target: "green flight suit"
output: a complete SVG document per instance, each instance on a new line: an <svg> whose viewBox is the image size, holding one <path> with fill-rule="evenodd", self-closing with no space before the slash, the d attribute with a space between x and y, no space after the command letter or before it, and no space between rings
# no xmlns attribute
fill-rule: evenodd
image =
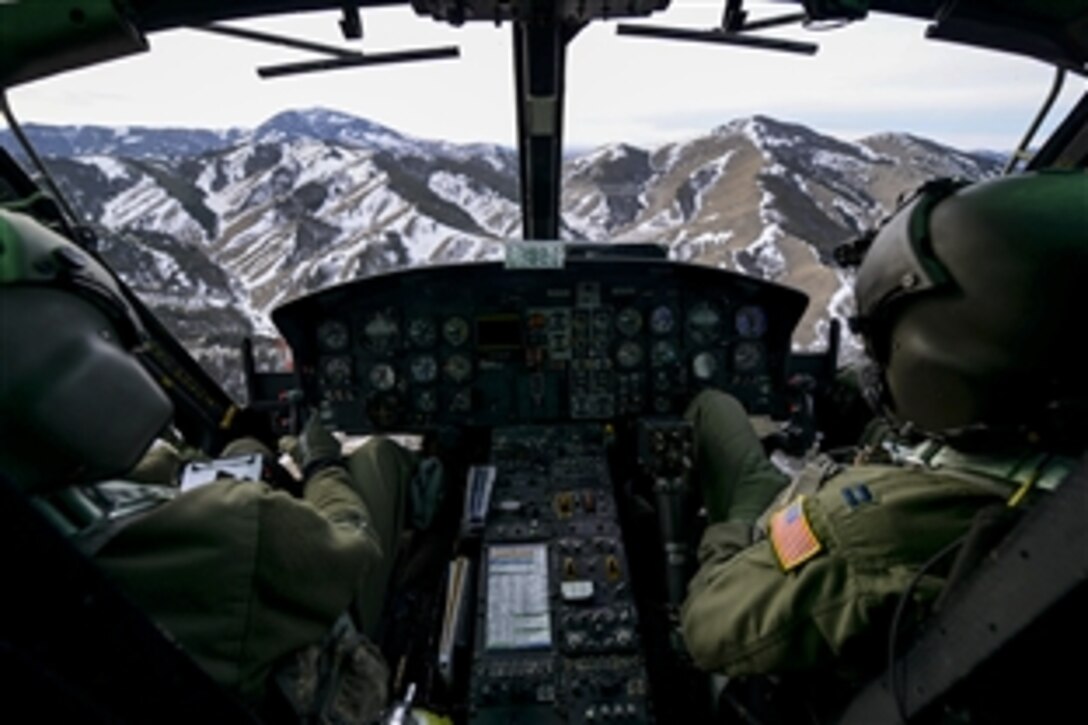
<svg viewBox="0 0 1088 725"><path fill-rule="evenodd" d="M728 505L738 490L762 486L764 499L787 480L767 460L741 406L731 397L717 392L700 394L689 410L695 429L697 469L705 488L723 490L720 499L707 502L711 520L699 548L700 569L692 579L682 613L683 635L697 666L734 676L808 670L833 664L843 674L868 671L886 655L888 628L896 603L924 562L967 530L979 508L1001 501L1004 488L932 471L893 466L852 466L826 480L816 494L802 499L803 514L821 550L786 572L769 539L754 541L752 505L738 515ZM933 601L944 582L927 574L914 589L914 600L923 605Z"/></svg>
<svg viewBox="0 0 1088 725"><path fill-rule="evenodd" d="M334 466L319 471L306 483L303 501L257 482L222 480L182 494L121 528L96 554L96 562L219 683L251 701L261 698L268 674L279 659L303 647L321 642L335 620L350 608L362 630L372 635L377 626L405 514L406 491L417 457L391 441L374 438L347 459L348 470ZM226 456L260 450L259 444L244 441L227 448Z"/></svg>

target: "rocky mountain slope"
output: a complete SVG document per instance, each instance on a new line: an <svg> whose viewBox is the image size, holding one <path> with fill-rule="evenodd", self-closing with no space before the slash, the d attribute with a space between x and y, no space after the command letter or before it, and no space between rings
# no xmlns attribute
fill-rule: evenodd
<svg viewBox="0 0 1088 725"><path fill-rule="evenodd" d="M211 130L29 126L27 130L74 201L101 231L106 256L183 340L238 390L237 375L227 376L238 337L245 334L275 335L267 316L276 305L308 291L399 266L500 257L503 240L520 236L516 155L509 149L484 144L464 146L411 138L366 120L333 111L315 109L281 113L254 129ZM849 278L826 264L832 249L892 211L898 195L937 175L978 178L997 173L999 163L904 134L884 134L848 143L801 126L757 116L730 122L705 135L648 149L618 143L567 160L564 172L563 223L566 237L596 241L649 241L667 245L673 258L729 268L805 289L813 300L795 339L804 348L821 342L829 317L849 314ZM13 146L3 131L0 143Z"/></svg>

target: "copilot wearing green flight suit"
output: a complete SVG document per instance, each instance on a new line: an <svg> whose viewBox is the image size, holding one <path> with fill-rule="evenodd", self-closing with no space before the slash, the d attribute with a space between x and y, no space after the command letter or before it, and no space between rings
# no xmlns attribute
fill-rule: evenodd
<svg viewBox="0 0 1088 725"><path fill-rule="evenodd" d="M225 479L188 491L126 525L95 554L95 561L218 682L253 702L262 695L270 671L284 656L322 640L339 616L350 609L357 626L368 636L375 635L405 515L408 482L416 464L416 455L389 440L374 438L350 455L342 465L328 465L313 473L306 482L302 500L258 482ZM253 452L270 453L257 442L243 439L226 448L224 457ZM338 455L339 443L312 425L308 435L327 436L322 457Z"/></svg>
<svg viewBox="0 0 1088 725"><path fill-rule="evenodd" d="M1056 486L1088 446L1088 376L1083 375L1080 339L1066 324L1068 310L1083 309L1083 271L1088 268L1088 175L1079 170L1034 172L977 183L933 181L912 197L865 243L855 285L856 325L873 366L864 377L866 396L887 420L927 436L923 455L907 456L908 465L856 465L833 471L803 495L780 494L789 482L766 458L739 402L722 393L702 393L687 411L695 430L695 473L711 520L699 549L700 568L692 579L682 614L683 635L697 665L733 675L835 670L862 676L886 661L889 627L898 599L910 589L916 615L923 615L942 587L940 569L921 572L924 563L969 530L976 513L993 503L1020 501L1026 491Z"/></svg>
<svg viewBox="0 0 1088 725"><path fill-rule="evenodd" d="M173 405L133 352L147 344L147 333L110 273L87 253L27 215L0 211L0 473L82 546L131 599L168 632L218 682L255 704L268 689L270 675L300 651L323 647L349 612L358 631L375 633L406 512L415 455L386 440L374 440L346 459L340 459L340 444L312 418L299 440L306 481L302 500L255 481L222 480L182 493L175 488L138 485L133 480L172 480L178 463L150 446L173 418ZM384 706L385 676L362 667L354 695L374 689L372 715ZM99 513L73 522L56 503L81 500L82 510ZM86 502L125 503L128 514L114 519ZM228 456L254 450L254 442L241 441L228 448ZM313 700L301 697L291 705L309 707ZM361 640L352 633L335 642Z"/></svg>
<svg viewBox="0 0 1088 725"><path fill-rule="evenodd" d="M824 481L816 493L786 502L775 500L790 481L768 461L741 405L727 394L707 391L696 399L687 413L695 428L696 469L700 487L707 492L710 521L699 548L700 568L691 583L682 615L684 637L698 667L738 675L809 670L830 663L855 672L873 668L886 654L888 624L898 599L923 563L969 529L976 512L1015 490L1010 483L1006 493L996 479L991 486L935 472L892 466L863 465L850 467ZM924 577L913 595L918 604L933 602L943 583L939 576ZM770 517L766 537L753 544L756 521L773 500L779 513Z"/></svg>

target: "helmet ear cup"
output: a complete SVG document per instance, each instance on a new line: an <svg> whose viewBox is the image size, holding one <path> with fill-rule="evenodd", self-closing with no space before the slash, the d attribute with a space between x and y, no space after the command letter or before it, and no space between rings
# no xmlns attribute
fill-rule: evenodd
<svg viewBox="0 0 1088 725"><path fill-rule="evenodd" d="M3 374L0 379L0 467L22 490L39 492L81 481L96 480L124 473L131 468L173 415L172 403L132 354L119 344L117 331L103 313L80 295L48 286L0 286L0 344L3 348Z"/></svg>

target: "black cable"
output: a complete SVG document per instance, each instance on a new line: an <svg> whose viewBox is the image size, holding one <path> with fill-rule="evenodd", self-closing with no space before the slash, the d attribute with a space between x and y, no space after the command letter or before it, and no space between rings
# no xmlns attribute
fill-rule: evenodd
<svg viewBox="0 0 1088 725"><path fill-rule="evenodd" d="M45 183L49 188L53 195L54 200L62 212L69 227L74 228L79 226L81 218L76 212L62 193L58 185L24 132L13 111L4 92L0 89L0 112L17 141L31 162L40 172ZM78 241L73 234L73 241Z"/></svg>
<svg viewBox="0 0 1088 725"><path fill-rule="evenodd" d="M910 600L911 596L923 577L944 558L961 547L966 541L968 534L964 534L945 546L924 563L908 584L897 604L893 617L889 633L888 656L888 674L893 697L900 720L904 724L908 722L908 715L901 685L900 672L896 665L896 648L899 635L899 629L900 623L905 614L907 605ZM905 672L902 680L905 680Z"/></svg>
<svg viewBox="0 0 1088 725"><path fill-rule="evenodd" d="M1064 84L1066 73L1064 68L1059 67L1056 71L1052 84L1047 96L1032 123L1026 132L1017 148L1011 155L1002 172L1004 176L1012 173L1018 162L1026 156L1031 143L1035 135L1052 108Z"/></svg>

